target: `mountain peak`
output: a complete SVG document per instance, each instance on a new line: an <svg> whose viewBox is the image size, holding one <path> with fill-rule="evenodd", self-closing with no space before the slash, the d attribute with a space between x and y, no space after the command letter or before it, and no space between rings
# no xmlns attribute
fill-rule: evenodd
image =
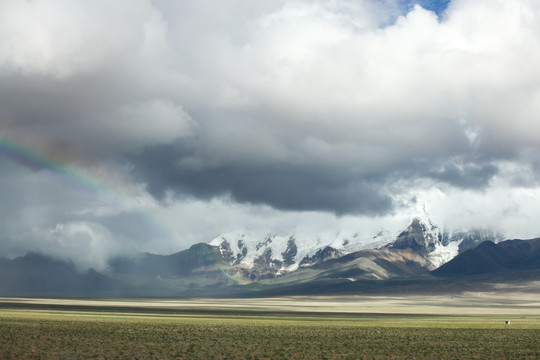
<svg viewBox="0 0 540 360"><path fill-rule="evenodd" d="M439 234L435 232L437 228L431 224L427 224L419 218L415 217L407 229L400 233L397 237L395 241L388 245L389 248L398 249L409 249L414 251L425 257L435 249L436 242L439 240Z"/></svg>

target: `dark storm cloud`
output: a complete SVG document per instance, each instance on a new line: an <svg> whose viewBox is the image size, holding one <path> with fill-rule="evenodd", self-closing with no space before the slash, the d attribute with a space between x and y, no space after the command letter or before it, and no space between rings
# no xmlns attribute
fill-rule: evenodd
<svg viewBox="0 0 540 360"><path fill-rule="evenodd" d="M472 154L449 158L429 157L421 159L404 159L402 163L394 166L392 172L376 171L369 173L359 171L353 167L347 169L323 166L321 163L311 167L304 165L281 163L268 165L230 164L205 167L194 167L182 165L184 158L192 158L194 152L177 146L158 146L144 151L131 159L135 165L134 174L147 184L149 192L159 199L165 199L170 192L207 199L228 195L232 196L236 201L258 204L267 204L281 210L320 210L343 214L347 213L375 215L391 211L393 207L391 184L398 183L411 185L419 179L428 179L435 183L446 184L457 188L479 190L487 188L492 180L499 172L498 167L488 159L475 159L476 155ZM393 191L402 191L398 187Z"/></svg>
<svg viewBox="0 0 540 360"><path fill-rule="evenodd" d="M481 190L489 187L491 181L499 172L499 168L489 159L482 159L478 158L477 154L463 154L462 156L447 158L439 158L435 157L422 159L414 159L408 166L396 171L393 175L393 181L400 180L408 180L412 182L416 179L428 179L432 181L462 189L477 190Z"/></svg>
<svg viewBox="0 0 540 360"><path fill-rule="evenodd" d="M328 211L340 214L349 213L379 214L389 211L393 205L389 196L384 194L379 183L381 179L355 178L346 172L333 173L324 168L309 168L287 164L277 164L261 166L252 166L228 164L195 169L181 166L182 155L172 146L160 146L146 151L133 159L137 175L148 184L148 190L158 198L165 198L168 190L206 199L227 195L231 196L237 201L258 204L266 204L281 210L293 210Z"/></svg>
<svg viewBox="0 0 540 360"><path fill-rule="evenodd" d="M491 180L498 172L498 168L492 164L486 164L471 163L467 164L448 164L441 169L433 172L429 175L434 178L445 182L456 187L467 189L479 189L477 190L485 189L489 184Z"/></svg>

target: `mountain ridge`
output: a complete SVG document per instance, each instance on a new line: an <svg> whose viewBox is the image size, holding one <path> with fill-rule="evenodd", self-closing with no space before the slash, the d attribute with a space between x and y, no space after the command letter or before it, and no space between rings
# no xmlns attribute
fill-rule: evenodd
<svg viewBox="0 0 540 360"><path fill-rule="evenodd" d="M473 275L493 273L516 270L540 269L540 237L535 239L525 240L516 239L503 241L498 243L488 242L483 242L474 249L469 249L435 270L432 273L439 276L446 276Z"/></svg>
<svg viewBox="0 0 540 360"><path fill-rule="evenodd" d="M242 270L246 277L254 281L279 276L335 258L339 258L358 251L369 249L380 249L386 247L396 249L411 249L417 252L427 260L427 269L433 270L450 260L460 253L484 241L489 240L496 242L502 240L502 235L488 231L474 230L451 233L442 231L432 223L428 216L414 217L409 226L394 236L387 231L382 230L370 237L361 237L357 234L348 234L338 233L333 236L329 235L306 239L295 235L286 235L280 236L271 234L260 237L244 232L238 231L217 236L208 244L218 247L225 261L231 266Z"/></svg>
<svg viewBox="0 0 540 360"><path fill-rule="evenodd" d="M83 273L72 263L58 260L38 254L31 254L10 260L0 258L0 270L4 275L0 280L0 296L48 296L163 297L218 296L240 294L247 289L255 294L308 294L390 289L404 283L417 288L447 281L443 273L453 266L459 269L464 266L458 262L480 253L488 272L469 272L473 276L489 273L493 268L499 274L540 269L540 240L511 240L498 243L483 241L492 235L487 232L463 232L449 236L433 225L415 218L409 226L398 234L394 240L376 248L345 252L359 244L345 243L343 237L330 243L345 246L337 249L323 242L315 242L308 252L294 236L283 237L276 241L276 235L253 240L241 236L234 247L222 238L219 246L208 243L200 243L170 255L143 254L133 257L118 257L111 260L106 270L99 272L91 269ZM452 255L457 254L452 260L434 270L434 264ZM473 258L469 263L483 263ZM481 245L469 250L476 242ZM232 250L241 250L240 255Z"/></svg>

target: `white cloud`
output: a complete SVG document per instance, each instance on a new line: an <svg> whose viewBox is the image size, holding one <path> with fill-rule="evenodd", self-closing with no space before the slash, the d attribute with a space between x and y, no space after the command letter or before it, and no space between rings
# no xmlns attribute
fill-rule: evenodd
<svg viewBox="0 0 540 360"><path fill-rule="evenodd" d="M119 1L112 3L105 1L86 2L82 1L51 1L47 0L25 1L13 1L7 0L0 5L0 35L3 45L0 54L0 66L6 69L13 69L29 76L36 75L52 76L61 78L81 73L94 71L97 67L108 66L117 59L121 59L129 53L134 51L143 44L148 47L153 45L144 42L159 42L155 35L160 33L162 25L150 2L144 0L130 1ZM121 18L122 26L117 25Z"/></svg>
<svg viewBox="0 0 540 360"><path fill-rule="evenodd" d="M85 270L91 267L99 271L106 269L108 260L115 255L127 255L131 254L125 249L120 250L118 246L119 242L108 230L99 224L88 222L69 222L67 223L57 224L44 238L37 250L44 254L53 256L65 260L76 259L75 263L80 270Z"/></svg>

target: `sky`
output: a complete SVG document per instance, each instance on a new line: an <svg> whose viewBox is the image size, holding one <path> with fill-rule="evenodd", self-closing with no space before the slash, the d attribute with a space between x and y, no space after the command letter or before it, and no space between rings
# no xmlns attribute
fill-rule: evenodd
<svg viewBox="0 0 540 360"><path fill-rule="evenodd" d="M254 1L92 0L3 0L0 5L0 256L13 257L32 251L75 262L81 268L105 269L109 258L141 252L172 253L231 231L284 234L357 233L367 238L380 229L404 227L420 212L431 217L434 223L447 230L483 228L503 233L508 238L540 237L540 65L540 3L535 0L482 0L408 1L398 0L308 1L266 0Z"/></svg>

